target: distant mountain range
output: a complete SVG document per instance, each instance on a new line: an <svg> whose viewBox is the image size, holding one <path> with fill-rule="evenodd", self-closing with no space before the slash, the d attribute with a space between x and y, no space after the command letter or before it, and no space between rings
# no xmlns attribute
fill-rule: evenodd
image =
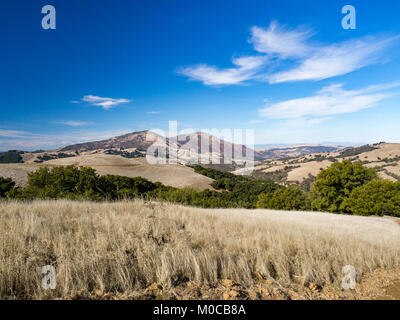
<svg viewBox="0 0 400 320"><path fill-rule="evenodd" d="M306 144L287 146L270 146L253 150L241 144L234 144L202 132L197 132L187 135L181 135L177 137L163 137L148 131L141 131L114 137L104 140L75 144L52 150L29 152L11 150L0 154L0 176L13 178L19 185L25 185L27 180L27 173L35 170L40 167L73 165L93 167L100 175L109 174L133 177L140 176L155 182L159 181L167 185L178 187L188 186L203 190L209 188L212 180L196 173L193 169L185 165L198 163L203 166L225 171L229 171L239 174L249 174L258 179L272 180L280 184L288 185L295 184L308 191L320 170L329 167L332 163L346 159L361 162L366 166L376 168L382 178L394 181L400 180L400 144L390 143L380 143L356 147L313 144ZM154 159L159 159L153 150L164 153L169 162L159 162L151 163L150 159L144 159L147 153L155 155ZM232 163L226 163L224 152L233 150L237 153L250 155L250 159L245 157L234 158ZM178 157L172 162L174 153ZM254 162L252 157L254 153Z"/></svg>
<svg viewBox="0 0 400 320"><path fill-rule="evenodd" d="M53 150L41 150L33 152L26 152L12 151L19 154L17 157L11 157L7 153L7 159L19 159L19 162L43 162L60 158L71 157L84 154L103 153L123 156L128 158L143 157L150 146L156 145L160 148L166 147L165 153L172 150L177 151L179 159L183 159L184 163L195 161L197 156L203 159L209 158L212 162L218 163L218 159L223 164L225 150L235 150L236 154L248 155L252 156L254 153L254 160L259 162L276 159L297 157L316 153L327 152L334 152L349 148L345 146L322 145L314 144L307 144L287 146L270 146L253 150L245 146L232 143L203 132L197 132L186 135L180 135L174 138L160 136L147 130L143 131L130 133L114 137L104 140L80 143L63 147Z"/></svg>
<svg viewBox="0 0 400 320"><path fill-rule="evenodd" d="M350 148L352 147L339 146L321 145L315 145L312 144L308 145L300 145L272 147L257 149L256 150L263 158L268 159L275 159L292 158L311 154L318 153L331 152L335 152Z"/></svg>
<svg viewBox="0 0 400 320"><path fill-rule="evenodd" d="M265 160L300 156L315 153L339 151L350 147L341 145L329 145L309 144L281 146L271 146L264 148L258 148L252 150L243 145L239 146L218 138L209 134L202 132L196 132L185 136L181 135L173 139L159 136L147 131L135 132L110 138L106 140L82 143L68 146L58 149L59 152L75 152L80 153L98 150L113 149L134 149L145 152L155 142L151 138L150 141L146 140L149 133L164 143L171 148L176 148L182 152L190 150L196 150L200 154L210 153L219 154L223 154L224 149L229 150L236 148L238 150L242 149L243 155L247 152L254 152L254 157L256 161L261 161ZM209 146L208 151L204 146Z"/></svg>

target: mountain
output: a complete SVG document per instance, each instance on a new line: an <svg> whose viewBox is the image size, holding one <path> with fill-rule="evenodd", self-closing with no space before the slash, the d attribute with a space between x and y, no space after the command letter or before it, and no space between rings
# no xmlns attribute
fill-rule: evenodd
<svg viewBox="0 0 400 320"><path fill-rule="evenodd" d="M114 137L104 140L76 144L63 147L54 150L31 152L12 152L13 159L8 154L2 158L8 164L0 165L0 176L10 177L21 186L26 185L28 173L36 170L40 167L49 167L70 165L92 167L101 175L111 174L132 177L140 176L154 182L158 181L174 187L190 187L200 190L209 189L213 180L197 173L192 168L184 165L200 163L201 165L214 164L221 166L226 170L232 170L238 167L244 167L249 163L252 167L254 163L252 157L246 158L242 154L259 157L254 151L240 144L233 144L203 132L198 132L171 138L163 137L149 131L141 131ZM230 165L224 165L224 150L234 150L240 156L233 159L234 163ZM152 163L146 157L147 151L155 156L156 161ZM166 155L167 164L159 159L160 153ZM10 163L9 159L14 161L20 163ZM178 158L174 160L173 154Z"/></svg>
<svg viewBox="0 0 400 320"><path fill-rule="evenodd" d="M136 132L110 138L105 140L90 142L76 144L68 146L58 149L59 152L77 152L79 153L97 150L114 149L119 149L121 148L125 149L129 149L133 148L139 150L146 151L147 149L153 142L149 141L145 141L149 131L144 131Z"/></svg>
<svg viewBox="0 0 400 320"><path fill-rule="evenodd" d="M236 157L240 158L244 155L254 155L257 160L264 160L264 157L253 150L243 145L234 144L221 139L204 132L197 132L190 134L166 138L149 131L141 131L114 137L105 140L75 144L55 150L59 153L70 153L72 152L77 154L115 149L124 150L136 150L144 155L150 146L158 146L159 152L168 153L170 158L175 151L180 162L187 162L194 163L197 161L201 162L207 159L211 162L223 163L224 155L224 151L227 150L231 152L235 152Z"/></svg>
<svg viewBox="0 0 400 320"><path fill-rule="evenodd" d="M252 174L255 178L272 180L281 184L296 184L308 190L322 168L326 168L335 162L346 159L362 162L365 166L376 168L382 178L394 181L400 179L400 144L392 143L382 143L353 147L312 144L285 146L272 146L265 148L253 150L243 145L232 143L203 132L197 132L170 138L163 137L149 131L141 131L114 137L104 140L81 143L63 147L55 150L30 152L14 150L0 154L0 169L0 176L11 177L20 185L24 185L27 180L27 173L35 170L39 167L47 166L51 167L64 165L87 166L94 168L101 174L110 174L134 177L141 176L153 181L160 181L167 185L179 187L189 186L202 190L209 188L213 180L197 174L192 168L185 165L198 163L206 167L243 174L249 174L248 169L254 167ZM145 157L149 147L156 159L160 153L166 154L166 163L160 162L151 163ZM231 154L234 149L236 157L231 164L225 164L226 157L225 152Z"/></svg>
<svg viewBox="0 0 400 320"><path fill-rule="evenodd" d="M272 145L266 148L262 148L254 150L242 145L229 142L204 132L197 132L185 135L180 135L176 137L163 137L147 130L144 131L134 132L98 141L80 143L62 147L55 150L31 152L20 152L22 159L18 162L41 163L46 161L86 154L101 153L116 155L128 158L137 158L144 157L149 147L157 145L158 152L171 156L175 154L178 158L178 162L187 164L188 163L215 164L219 165L225 163L227 153L230 157L234 154L232 166L225 166L233 169L247 162L252 161L258 162L273 159L291 158L306 155L323 152L335 152L348 148L343 146L321 145L316 145L310 144L287 146L278 146Z"/></svg>
<svg viewBox="0 0 400 320"><path fill-rule="evenodd" d="M282 146L272 146L265 148L256 149L257 153L261 156L266 159L275 159L292 158L312 154L326 152L335 152L343 150L350 147L340 146L327 145L311 144L302 144L304 145Z"/></svg>

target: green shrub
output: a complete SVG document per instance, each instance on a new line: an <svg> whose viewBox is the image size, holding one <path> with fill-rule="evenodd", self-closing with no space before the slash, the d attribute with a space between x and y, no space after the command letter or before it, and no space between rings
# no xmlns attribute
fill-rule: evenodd
<svg viewBox="0 0 400 320"><path fill-rule="evenodd" d="M12 190L14 188L15 184L15 182L10 178L6 178L0 177L0 198L6 197L8 192Z"/></svg>
<svg viewBox="0 0 400 320"><path fill-rule="evenodd" d="M388 215L400 217L400 181L394 182L386 180L374 180L353 190L349 199L349 206L352 213L358 215L380 215L378 216Z"/></svg>
<svg viewBox="0 0 400 320"><path fill-rule="evenodd" d="M23 161L21 155L24 152L15 150L11 150L9 151L0 153L0 163L22 163Z"/></svg>
<svg viewBox="0 0 400 320"><path fill-rule="evenodd" d="M285 188L280 188L270 193L264 193L258 196L257 208L264 208L280 210L305 210L309 209L308 199L305 193L298 187L292 186Z"/></svg>
<svg viewBox="0 0 400 320"><path fill-rule="evenodd" d="M132 198L137 196L141 196L157 188L157 185L147 180L140 177L134 178L107 175L105 176L99 176L94 169L85 167L77 168L70 165L65 167L56 167L50 170L49 168L41 168L34 172L28 174L28 184L26 188L14 193L13 196L18 198L33 199L56 199L60 198L75 199L100 200L112 200L124 198Z"/></svg>
<svg viewBox="0 0 400 320"><path fill-rule="evenodd" d="M218 178L212 185L219 191L205 190L200 192L189 188L180 189L164 185L159 182L154 183L140 177L131 178L111 175L99 176L94 169L84 167L78 168L71 166L50 168L41 168L34 172L28 174L27 188L15 188L15 183L10 179L0 178L0 197L26 200L41 199L81 199L98 201L140 197L148 199L161 200L187 205L208 208L265 208L283 210L315 210L366 215L387 215L400 216L400 182L394 182L377 180L376 170L364 168L361 163L352 164L349 160L332 164L328 169L321 171L316 180L308 198L306 193L298 187L292 186L287 188L267 180L256 180L246 177L239 177L230 173L196 167L197 171Z"/></svg>
<svg viewBox="0 0 400 320"><path fill-rule="evenodd" d="M350 157L355 156L360 154L378 149L378 147L367 145L363 145L365 146L356 147L348 149L345 150L340 153L340 157Z"/></svg>
<svg viewBox="0 0 400 320"><path fill-rule="evenodd" d="M353 163L347 160L340 162L334 163L328 168L319 173L310 193L311 207L313 210L334 212L339 213L350 213L348 202L349 196L354 189L367 183L372 180L377 178L376 170L370 168L366 168L360 163Z"/></svg>

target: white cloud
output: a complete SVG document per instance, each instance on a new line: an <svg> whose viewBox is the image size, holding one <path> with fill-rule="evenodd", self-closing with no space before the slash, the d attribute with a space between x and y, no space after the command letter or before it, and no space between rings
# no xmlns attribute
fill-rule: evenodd
<svg viewBox="0 0 400 320"><path fill-rule="evenodd" d="M300 57L306 56L312 49L305 41L312 35L311 30L301 27L294 30L290 30L283 26L279 25L277 21L272 21L268 29L265 29L255 26L251 30L252 36L250 40L256 51L270 55L274 55L281 58Z"/></svg>
<svg viewBox="0 0 400 320"><path fill-rule="evenodd" d="M330 44L311 43L313 31L305 27L299 27L293 30L279 24L273 20L267 29L256 26L251 28L251 37L249 41L257 52L264 56L249 56L232 60L235 67L222 69L204 64L181 69L179 72L193 80L202 82L206 85L228 85L241 84L246 81L251 80L266 81L270 83L277 83L294 81L319 80L344 75L372 64L388 62L381 54L399 39L399 36L389 37L367 37ZM268 63L269 71L265 70Z"/></svg>
<svg viewBox="0 0 400 320"><path fill-rule="evenodd" d="M301 117L297 118L289 119L283 124L283 128L306 128L314 126L322 123L332 118L330 117L311 118L306 118Z"/></svg>
<svg viewBox="0 0 400 320"><path fill-rule="evenodd" d="M398 38L394 37L380 40L373 37L366 37L368 38L352 40L324 47L314 48L312 54L305 59L301 61L299 66L292 69L276 73L268 77L269 83L276 83L292 81L317 80L321 80L346 74L362 68L369 65L374 64L379 62L379 54Z"/></svg>
<svg viewBox="0 0 400 320"><path fill-rule="evenodd" d="M87 95L82 98L82 102L86 102L94 106L99 106L106 110L110 109L124 103L128 103L132 100L121 98L116 98L118 99L112 98L102 97L91 95Z"/></svg>
<svg viewBox="0 0 400 320"><path fill-rule="evenodd" d="M359 90L344 90L342 84L337 84L326 87L313 96L279 102L259 110L260 115L272 119L299 119L305 117L322 117L350 113L377 106L378 103L394 94L386 91L400 86L400 82L395 82L387 84L370 86Z"/></svg>
<svg viewBox="0 0 400 320"><path fill-rule="evenodd" d="M27 133L28 132L15 130L0 129L0 137L15 138L20 138L24 137Z"/></svg>
<svg viewBox="0 0 400 320"><path fill-rule="evenodd" d="M246 56L232 59L232 63L237 67L232 68L220 69L214 66L210 66L202 64L192 67L188 67L180 70L179 73L188 76L191 80L200 81L207 85L225 85L240 84L253 78L263 65L265 65L268 59L262 56Z"/></svg>
<svg viewBox="0 0 400 320"><path fill-rule="evenodd" d="M250 124L256 124L263 123L266 121L262 120L258 119L259 120L251 120L246 123Z"/></svg>
<svg viewBox="0 0 400 320"><path fill-rule="evenodd" d="M75 127L83 126L93 124L93 122L79 121L69 120L67 121L63 120L59 120L61 121L54 121L51 123L56 124L60 124Z"/></svg>
<svg viewBox="0 0 400 320"><path fill-rule="evenodd" d="M156 111L151 111L147 112L147 114L159 114L162 112Z"/></svg>

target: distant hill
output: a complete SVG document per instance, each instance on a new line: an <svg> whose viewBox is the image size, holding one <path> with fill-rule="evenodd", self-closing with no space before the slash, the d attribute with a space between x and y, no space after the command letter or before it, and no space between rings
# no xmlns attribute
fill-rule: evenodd
<svg viewBox="0 0 400 320"><path fill-rule="evenodd" d="M334 152L342 150L350 147L341 146L319 145L314 145L310 144L308 145L304 145L282 146L273 146L265 148L255 149L263 158L268 159L277 159L290 158L302 156L317 153L330 152Z"/></svg>
<svg viewBox="0 0 400 320"><path fill-rule="evenodd" d="M141 131L114 137L106 140L82 143L64 147L57 150L59 152L75 152L79 153L98 150L115 149L135 149L144 152L157 140L161 143L164 143L168 149L174 150L178 150L178 153L185 158L186 151L193 150L202 155L209 153L211 158L212 154L217 157L221 156L225 147L229 150L236 148L244 153L255 151L241 145L236 145L218 138L207 133L201 132L197 132L187 135L180 135L174 138L168 138L157 135L149 131ZM256 157L263 161L264 158L255 152ZM150 140L146 140L148 136L150 136ZM190 158L189 154L187 157Z"/></svg>
<svg viewBox="0 0 400 320"><path fill-rule="evenodd" d="M196 132L186 136L179 136L175 138L165 138L148 131L141 131L118 136L105 140L81 143L63 147L55 150L17 153L11 153L12 157L7 153L7 159L12 159L7 164L0 166L0 176L11 177L20 185L24 185L27 180L27 173L36 170L40 167L49 167L70 165L79 166L88 166L94 168L101 175L111 174L132 177L142 176L154 182L158 181L176 187L192 187L199 190L212 189L210 185L214 180L195 173L193 169L186 166L200 161L202 163L206 160L216 163L224 162L223 150L237 150L241 153L252 154L254 151L242 145L236 145L205 133ZM178 163L165 165L161 164L149 164L145 158L147 149L154 144L159 147L159 151L166 147L168 153L176 151L178 155ZM249 160L234 159L235 163L230 169L234 169ZM255 156L262 160L259 156L255 153ZM17 154L19 158L15 158Z"/></svg>
<svg viewBox="0 0 400 320"><path fill-rule="evenodd" d="M400 180L400 143L379 143L372 145L367 145L351 148L333 149L323 146L301 146L276 148L265 150L263 154L272 158L254 167L253 176L262 179L269 179L284 185L300 185L304 190L309 190L316 177L321 170L326 168L335 162L345 160L350 160L354 162L361 162L367 167L371 167L377 169L379 177L393 181ZM311 154L311 151L323 150L320 152ZM302 152L310 152L309 154L300 155ZM293 156L296 154L300 154L299 156Z"/></svg>
<svg viewBox="0 0 400 320"><path fill-rule="evenodd" d="M22 151L14 150L10 150L5 152L0 152L0 163L22 163L23 161L23 159L21 155L25 152Z"/></svg>
<svg viewBox="0 0 400 320"><path fill-rule="evenodd" d="M123 135L104 140L91 142L81 143L68 146L58 149L61 152L76 152L80 153L85 152L97 150L101 150L117 148L121 148L128 149L133 148L145 151L153 143L150 141L146 141L146 137L149 131L142 131L140 132L136 132Z"/></svg>
<svg viewBox="0 0 400 320"><path fill-rule="evenodd" d="M253 150L241 145L231 143L203 132L196 132L185 136L181 135L174 138L168 138L160 136L148 131L141 131L114 137L104 140L81 143L63 147L55 150L28 152L13 150L6 152L0 153L0 176L11 177L20 185L26 183L27 173L43 166L57 166L62 165L89 166L95 168L101 174L112 174L130 176L142 176L152 181L160 181L167 185L179 187L190 186L201 190L209 188L212 180L196 174L193 170L185 165L199 163L206 167L212 167L219 170L248 174L243 165L254 164L255 169L252 174L255 178L272 180L283 185L298 184L305 190L309 190L320 170L326 168L335 162L345 159L362 162L368 167L375 167L382 178L394 181L400 179L400 144L390 143L382 143L355 147L328 145L306 144L287 146L274 146ZM157 164L149 164L145 158L147 149L154 144L172 155L175 150L178 155L178 162L167 165ZM230 164L224 164L224 150L235 150L243 155L254 153L254 163L247 158L236 159Z"/></svg>
<svg viewBox="0 0 400 320"><path fill-rule="evenodd" d="M209 159L210 163L219 166L224 163L224 150L236 151L236 156L241 152L242 155L254 155L254 161L259 162L272 159L291 158L311 154L323 152L333 152L345 149L347 147L336 146L307 144L290 146L271 146L254 150L242 145L235 144L216 137L204 132L197 132L186 135L180 135L174 138L162 137L152 132L145 130L146 131L135 132L113 137L108 139L90 142L85 142L62 147L57 149L48 151L40 150L33 152L12 151L0 153L0 162L5 163L41 163L52 160L78 156L86 154L103 153L113 155L118 155L128 158L137 158L144 157L148 148L155 143L160 146L166 146L166 154L170 151L176 151L182 163L200 162L203 163L205 159ZM236 159L235 163L226 167L230 170L243 164L246 160Z"/></svg>

